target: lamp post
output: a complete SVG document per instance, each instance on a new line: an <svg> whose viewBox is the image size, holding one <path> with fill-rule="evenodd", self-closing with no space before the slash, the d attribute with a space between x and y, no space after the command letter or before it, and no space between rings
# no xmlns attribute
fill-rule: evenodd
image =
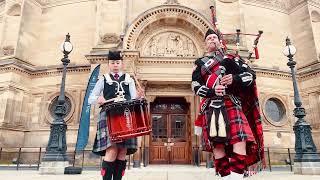
<svg viewBox="0 0 320 180"><path fill-rule="evenodd" d="M294 94L294 103L296 107L294 109L294 115L297 119L293 127L295 135L295 148L296 154L294 160L295 164L298 164L297 168L294 173L305 174L316 174L314 173L309 173L309 170L307 173L302 169L307 169L309 168L314 169L312 163L313 162L317 164L318 167L320 160L318 153L317 155L317 150L313 140L312 135L310 124L306 122L304 118L306 115L305 110L302 106L302 104L297 84L295 69L294 70L296 63L293 59L293 55L294 56L297 50L291 43L290 39L287 36L286 41L286 46L283 51L283 54L288 57L289 61L287 64L290 68L293 82ZM320 172L316 173L317 174Z"/></svg>
<svg viewBox="0 0 320 180"><path fill-rule="evenodd" d="M62 53L63 52L64 56L61 60L63 64L63 69L62 80L60 89L60 93L54 113L55 113L56 117L53 121L50 128L50 135L49 140L44 157L43 156L42 161L68 161L68 158L66 154L67 147L66 144L66 134L67 126L64 120L65 114L66 116L66 111L65 94L65 82L67 66L70 62L68 58L69 53L73 50L73 47L70 41L70 37L69 33L67 33L65 41L62 43L61 48Z"/></svg>

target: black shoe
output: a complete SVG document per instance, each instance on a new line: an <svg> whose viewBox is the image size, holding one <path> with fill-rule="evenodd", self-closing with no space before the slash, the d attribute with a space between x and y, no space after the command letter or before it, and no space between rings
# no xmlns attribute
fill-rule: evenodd
<svg viewBox="0 0 320 180"><path fill-rule="evenodd" d="M124 160L118 160L118 158L115 162L115 169L113 177L113 180L121 180L124 175L126 167L126 162L128 161Z"/></svg>
<svg viewBox="0 0 320 180"><path fill-rule="evenodd" d="M114 173L115 166L115 162L111 162L105 161L103 160L102 164L101 173L103 180L112 180L112 177Z"/></svg>

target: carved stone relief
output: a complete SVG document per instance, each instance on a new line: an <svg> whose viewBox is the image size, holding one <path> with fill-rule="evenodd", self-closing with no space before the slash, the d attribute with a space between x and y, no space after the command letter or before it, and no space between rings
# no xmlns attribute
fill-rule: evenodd
<svg viewBox="0 0 320 180"><path fill-rule="evenodd" d="M320 22L320 13L316 11L312 11L311 14L311 18L312 22Z"/></svg>
<svg viewBox="0 0 320 180"><path fill-rule="evenodd" d="M108 44L115 44L120 42L120 39L116 34L112 33L107 33L101 37L101 41Z"/></svg>
<svg viewBox="0 0 320 180"><path fill-rule="evenodd" d="M0 13L2 14L5 10L5 5L6 5L4 0L1 0L0 3Z"/></svg>
<svg viewBox="0 0 320 180"><path fill-rule="evenodd" d="M178 0L168 0L163 4L179 4Z"/></svg>
<svg viewBox="0 0 320 180"><path fill-rule="evenodd" d="M15 54L14 53L14 47L12 46L4 46L2 49L2 55L6 56L11 55Z"/></svg>
<svg viewBox="0 0 320 180"><path fill-rule="evenodd" d="M197 53L196 47L194 43L191 39L184 35L174 32L165 32L157 35L151 38L147 43L144 49L143 50L143 56L162 57L195 57Z"/></svg>
<svg viewBox="0 0 320 180"><path fill-rule="evenodd" d="M7 12L7 15L12 16L20 16L21 14L21 5L19 4L15 4L9 8Z"/></svg>

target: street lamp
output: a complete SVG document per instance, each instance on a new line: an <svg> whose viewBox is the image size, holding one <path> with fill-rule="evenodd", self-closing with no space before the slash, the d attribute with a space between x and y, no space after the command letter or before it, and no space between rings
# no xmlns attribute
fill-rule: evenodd
<svg viewBox="0 0 320 180"><path fill-rule="evenodd" d="M56 117L53 121L50 128L50 135L48 144L46 149L46 153L42 159L42 161L48 162L46 161L68 161L68 158L66 154L67 147L66 144L66 134L67 126L63 118L65 117L67 108L67 104L65 102L65 82L67 66L70 62L68 58L69 53L73 50L73 46L70 42L70 37L69 33L67 33L65 41L62 43L61 48L62 53L63 52L64 56L61 60L63 64L63 69L62 80L60 89L60 93L55 109L54 114L55 112Z"/></svg>
<svg viewBox="0 0 320 180"><path fill-rule="evenodd" d="M290 39L287 36L286 41L286 46L283 51L284 55L289 58L289 62L287 64L290 68L293 82L294 94L294 103L296 107L294 109L294 115L297 119L293 127L295 135L295 148L296 154L294 160L295 164L299 164L298 166L299 170L294 172L305 174L304 173L303 167L307 166L307 168L311 168L313 162L320 162L320 159L316 151L317 151L316 147L313 140L312 135L310 124L306 122L304 118L306 115L305 110L302 106L302 104L297 85L295 70L296 63L293 59L293 57L297 51L295 47L291 43Z"/></svg>

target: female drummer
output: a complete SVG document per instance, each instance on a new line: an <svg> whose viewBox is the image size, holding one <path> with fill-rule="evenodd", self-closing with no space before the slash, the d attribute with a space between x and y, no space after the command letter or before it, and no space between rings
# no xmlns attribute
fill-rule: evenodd
<svg viewBox="0 0 320 180"><path fill-rule="evenodd" d="M136 152L137 148L137 138L128 139L120 143L112 143L108 135L108 131L105 111L101 111L99 117L97 124L97 131L93 147L93 153L97 154L104 157L102 164L101 174L104 180L111 180L113 176L113 180L121 180L123 175L126 168L126 155L132 154ZM122 83L124 92L124 96L126 100L135 99L137 95L136 94L136 88L134 80L130 76L130 75L122 72L123 65L122 58L120 51L109 51L108 58L108 63L109 73L103 75L103 77L98 80L89 98L89 104L95 104L102 105L106 103L117 96L117 83L112 81L116 81L119 83L126 80L126 83Z"/></svg>

